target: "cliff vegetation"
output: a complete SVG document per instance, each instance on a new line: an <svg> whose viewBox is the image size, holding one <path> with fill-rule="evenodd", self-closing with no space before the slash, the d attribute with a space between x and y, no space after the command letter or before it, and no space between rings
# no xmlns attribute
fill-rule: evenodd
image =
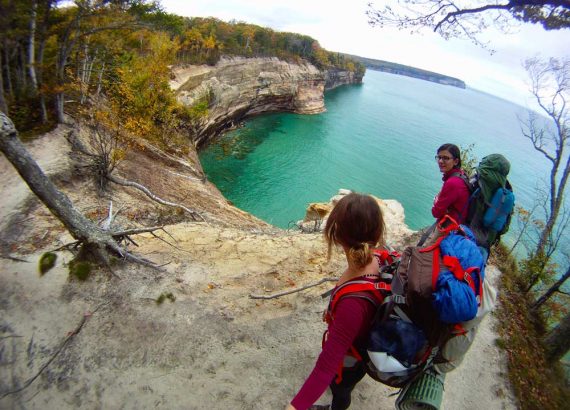
<svg viewBox="0 0 570 410"><path fill-rule="evenodd" d="M105 2L101 1L76 1L66 8L55 1L18 0L0 2L0 25L3 34L0 49L0 110L8 114L22 134L41 132L57 123L64 123L67 115L93 117L115 131L161 143L165 146L176 146L193 132L192 122L205 115L210 101L206 97L189 108L179 104L169 86L170 67L183 64L216 64L223 55L248 57L271 56L294 63L311 63L320 70L333 69L355 72L361 79L365 69L363 65L340 54L324 50L315 39L300 34L280 32L241 22L225 22L211 18L187 18L163 12L158 2L136 1Z"/></svg>

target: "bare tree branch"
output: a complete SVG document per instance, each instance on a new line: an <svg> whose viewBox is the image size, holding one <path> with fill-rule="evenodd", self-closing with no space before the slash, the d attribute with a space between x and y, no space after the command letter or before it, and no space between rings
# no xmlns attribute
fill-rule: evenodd
<svg viewBox="0 0 570 410"><path fill-rule="evenodd" d="M323 278L317 282L303 286L303 287L277 293L270 295L260 295L250 294L248 298L255 299L260 299L265 300L274 299L283 296L302 291L322 284L326 282L334 282L338 281L338 278Z"/></svg>
<svg viewBox="0 0 570 410"><path fill-rule="evenodd" d="M136 188L144 193L148 197L156 202L164 205L173 207L181 209L188 213L192 218L195 221L199 219L203 221L206 220L198 213L188 208L183 205L168 201L161 198L152 193L149 189L142 185L132 181L121 179L113 175L108 175L107 178L111 181L119 185Z"/></svg>
<svg viewBox="0 0 570 410"><path fill-rule="evenodd" d="M367 15L371 26L391 26L401 29L412 29L412 32L425 28L430 29L447 39L452 37L465 38L484 48L488 48L488 44L480 40L480 35L484 29L492 26L505 33L510 32L512 27L516 27L520 22L536 24L540 24L547 30L561 29L570 27L570 0L511 0L501 3L490 0L467 0L459 2L454 0L389 0L381 2L377 7L373 2L368 3Z"/></svg>
<svg viewBox="0 0 570 410"><path fill-rule="evenodd" d="M72 339L79 333L85 324L88 319L102 307L108 304L110 302L106 302L97 306L92 312L88 312L84 314L80 322L76 328L61 342L59 347L46 363L43 365L35 375L27 380L20 388L6 392L0 398L1 399L9 395L18 393L24 390L32 384L41 374L53 361L67 346Z"/></svg>

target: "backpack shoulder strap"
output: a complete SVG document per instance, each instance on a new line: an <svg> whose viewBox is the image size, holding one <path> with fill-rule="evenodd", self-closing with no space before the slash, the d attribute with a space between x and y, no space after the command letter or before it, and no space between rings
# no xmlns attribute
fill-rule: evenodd
<svg viewBox="0 0 570 410"><path fill-rule="evenodd" d="M329 305L327 310L332 319L334 312L339 301L346 297L358 297L370 301L375 307L381 304L384 299L383 293L391 290L390 285L382 281L374 282L358 278L346 282L335 289L331 295Z"/></svg>
<svg viewBox="0 0 570 410"><path fill-rule="evenodd" d="M465 184L470 192L471 192L471 186L469 181L469 177L464 173L459 171L455 171L449 176L453 177L454 176L460 178Z"/></svg>

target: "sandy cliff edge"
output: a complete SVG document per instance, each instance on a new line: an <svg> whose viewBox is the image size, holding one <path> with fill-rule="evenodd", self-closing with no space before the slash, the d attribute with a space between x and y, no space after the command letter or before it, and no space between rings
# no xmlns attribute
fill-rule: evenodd
<svg viewBox="0 0 570 410"><path fill-rule="evenodd" d="M41 206L26 207L30 192L4 158L0 158L0 195L5 198L0 209L3 230L10 230L6 224L34 216L16 240L31 241L26 237L49 231L45 238L18 251L29 263L0 259L0 395L20 387L54 356L61 344L87 315L85 324L33 383L21 392L0 398L0 408L113 408L136 409L156 408L181 409L281 409L293 396L314 365L324 325L319 318L326 302L319 295L327 289L326 285L277 299L262 301L249 300L249 294L269 294L338 275L344 265L338 254L328 263L320 234L303 234L263 228L252 219L249 228L244 216L237 213L232 217L239 222L233 227L230 220L170 225L162 238L175 244L176 248L148 235L137 239L140 246L134 251L165 265L166 273L161 274L131 265L117 268L120 281L100 272L84 283L69 280L65 264L71 256L63 251L54 270L40 278L35 268L41 252L69 239ZM488 316L482 324L476 341L461 367L447 376L444 409L515 409L516 405L504 380L505 360L502 352L494 345L493 316ZM67 175L61 182L82 209L89 209L82 200L103 208L106 201L97 202L80 194L90 191L81 182L68 175L65 140L58 134L36 142L29 147L49 175ZM367 379L356 388L352 409L393 408L395 390ZM157 305L155 299L162 293L172 293L177 300ZM489 268L487 277L496 279L500 272Z"/></svg>

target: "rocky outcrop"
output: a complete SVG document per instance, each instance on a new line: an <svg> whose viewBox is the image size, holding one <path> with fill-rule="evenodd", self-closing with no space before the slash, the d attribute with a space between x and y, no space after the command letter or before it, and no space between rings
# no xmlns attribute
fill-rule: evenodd
<svg viewBox="0 0 570 410"><path fill-rule="evenodd" d="M409 238L415 233L405 224L405 214L403 206L396 200L386 200L374 197L380 206L386 227L386 242L392 246L401 246L409 241ZM338 194L332 197L328 203L311 203L307 208L305 218L297 223L298 228L303 232L322 232L325 226L328 216L338 201L344 196L352 192L346 189L339 189Z"/></svg>
<svg viewBox="0 0 570 410"><path fill-rule="evenodd" d="M345 84L358 84L362 83L362 75L358 75L357 73L349 71L336 69L333 68L325 71L325 90L329 90Z"/></svg>
<svg viewBox="0 0 570 410"><path fill-rule="evenodd" d="M198 135L195 143L197 147L201 146L224 130L234 126L247 117L268 112L293 112L303 114L316 114L324 111L324 90L341 85L361 82L362 79L349 72L338 70L323 72L308 63L291 63L274 58L236 58L223 58L214 66L196 66L174 67L173 72L174 78L171 82L171 88L175 90L179 101L186 105L191 106L205 99L209 102L208 116L199 123L196 130Z"/></svg>

